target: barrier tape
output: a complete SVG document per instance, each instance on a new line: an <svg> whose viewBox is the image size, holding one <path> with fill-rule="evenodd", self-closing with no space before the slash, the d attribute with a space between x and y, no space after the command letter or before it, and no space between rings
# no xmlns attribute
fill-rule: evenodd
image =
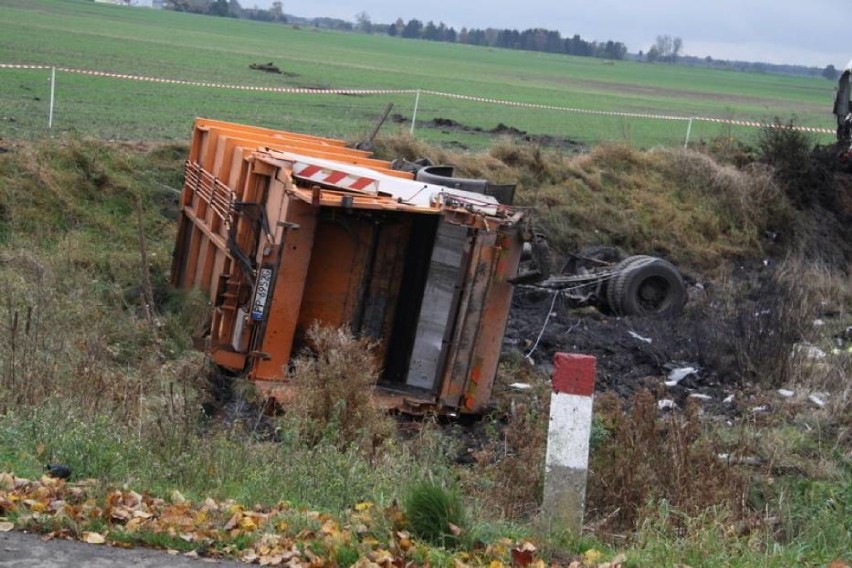
<svg viewBox="0 0 852 568"><path fill-rule="evenodd" d="M781 128L812 133L835 134L834 129L789 125L707 117L688 117L672 115L608 111L585 109L505 100L422 89L334 89L250 86L220 83L191 81L106 72L66 67L55 67L46 65L4 64L0 63L0 69L47 69L76 74L156 83L261 92L288 94L355 95L396 94L424 94L453 99L515 107L605 116L632 118L639 118L676 121L689 121L694 120L728 125L763 128Z"/></svg>

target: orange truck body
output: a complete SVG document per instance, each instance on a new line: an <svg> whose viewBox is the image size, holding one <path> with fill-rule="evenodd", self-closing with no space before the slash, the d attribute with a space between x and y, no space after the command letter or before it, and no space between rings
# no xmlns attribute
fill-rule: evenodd
<svg viewBox="0 0 852 568"><path fill-rule="evenodd" d="M521 252L521 213L489 196L416 181L412 173L392 169L390 162L374 159L369 152L346 147L343 141L197 118L186 168L178 231L172 266L172 282L178 288L200 288L208 295L213 307L208 350L217 366L248 377L271 396L287 399L287 363L300 352L307 328L315 321L327 326L347 326L355 334L379 343L375 354L381 372L376 391L388 405L412 412L431 410L477 414L488 406L512 296L512 285L507 281L516 274Z"/></svg>

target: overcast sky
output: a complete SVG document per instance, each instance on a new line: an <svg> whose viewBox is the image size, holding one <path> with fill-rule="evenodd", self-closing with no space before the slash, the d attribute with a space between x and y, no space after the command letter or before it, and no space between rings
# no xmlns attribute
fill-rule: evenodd
<svg viewBox="0 0 852 568"><path fill-rule="evenodd" d="M647 51L659 34L682 38L685 54L705 57L808 65L822 67L831 64L840 69L852 58L852 40L849 32L852 3L848 0L474 0L438 0L411 2L388 0L282 0L285 13L308 17L328 16L354 21L354 15L364 10L375 23L390 23L398 18L442 21L451 27L486 27L523 29L539 27L558 30L564 37L578 34L585 40L624 42L630 52ZM272 0L241 0L243 7L268 7Z"/></svg>

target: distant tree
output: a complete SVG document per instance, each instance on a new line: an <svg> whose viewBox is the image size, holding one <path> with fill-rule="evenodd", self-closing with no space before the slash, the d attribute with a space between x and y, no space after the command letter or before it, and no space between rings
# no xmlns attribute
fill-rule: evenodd
<svg viewBox="0 0 852 568"><path fill-rule="evenodd" d="M827 79L832 81L837 80L838 76L838 70L832 65L830 64L824 68L822 72L822 76Z"/></svg>
<svg viewBox="0 0 852 568"><path fill-rule="evenodd" d="M370 18L369 14L364 11L362 11L355 15L356 22L356 26L357 30L363 33L372 33L373 29L373 25Z"/></svg>
<svg viewBox="0 0 852 568"><path fill-rule="evenodd" d="M228 15L229 11L228 0L215 0L207 7L207 13L211 15L223 17Z"/></svg>
<svg viewBox="0 0 852 568"><path fill-rule="evenodd" d="M392 37L397 36L398 31L396 25L392 24L389 24L387 28L387 34Z"/></svg>
<svg viewBox="0 0 852 568"><path fill-rule="evenodd" d="M416 19L410 19L402 31L402 37L416 39L421 37L421 33L423 26L422 22Z"/></svg>
<svg viewBox="0 0 852 568"><path fill-rule="evenodd" d="M651 62L659 61L664 62L675 63L683 47L683 43L682 39L678 37L674 38L668 35L658 35L654 44L649 50L647 60Z"/></svg>
<svg viewBox="0 0 852 568"><path fill-rule="evenodd" d="M433 41L437 41L440 39L438 29L435 25L433 21L430 20L422 30L421 35L422 39Z"/></svg>
<svg viewBox="0 0 852 568"><path fill-rule="evenodd" d="M683 40L679 37L674 37L672 44L671 62L675 63L680 54L683 47Z"/></svg>
<svg viewBox="0 0 852 568"><path fill-rule="evenodd" d="M284 16L282 2L278 1L274 1L271 7L268 11L273 21L278 21L283 22L287 20Z"/></svg>
<svg viewBox="0 0 852 568"><path fill-rule="evenodd" d="M238 0L229 0L228 5L228 14L230 17L239 18L243 17L243 10Z"/></svg>

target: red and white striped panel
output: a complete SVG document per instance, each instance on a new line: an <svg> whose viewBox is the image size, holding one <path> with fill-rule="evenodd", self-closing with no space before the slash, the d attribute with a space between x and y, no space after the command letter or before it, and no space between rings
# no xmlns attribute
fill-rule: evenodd
<svg viewBox="0 0 852 568"><path fill-rule="evenodd" d="M343 171L306 163L296 162L293 166L292 172L294 177L305 180L346 190L359 191L374 194L378 193L378 181L369 177L353 174Z"/></svg>

